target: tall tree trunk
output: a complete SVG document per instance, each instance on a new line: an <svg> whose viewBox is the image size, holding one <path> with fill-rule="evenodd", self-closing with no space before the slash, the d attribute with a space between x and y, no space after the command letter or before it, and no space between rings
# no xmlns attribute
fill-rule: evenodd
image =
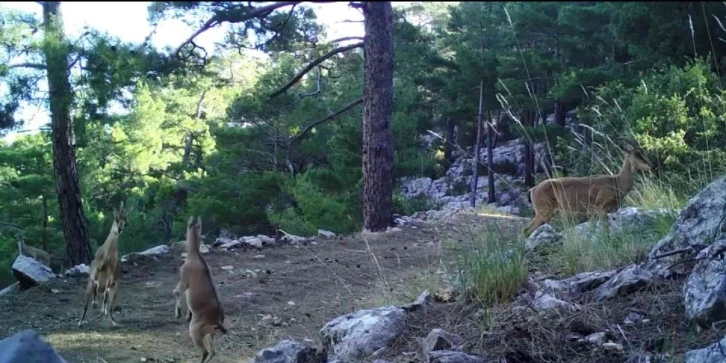
<svg viewBox="0 0 726 363"><path fill-rule="evenodd" d="M476 200L478 183L478 175L480 155L481 142L482 124L483 114L482 116L483 100L483 88L484 84L483 79L480 83L480 90L478 110L477 121L477 128L475 145L474 150L473 171L473 175L471 183L470 202L471 208L475 208L476 204Z"/></svg>
<svg viewBox="0 0 726 363"><path fill-rule="evenodd" d="M391 2L366 2L364 6L365 46L365 68L363 134L363 176L364 180L363 203L364 227L370 231L385 230L391 222L392 214L392 197L394 153L392 127L393 97L393 17Z"/></svg>
<svg viewBox="0 0 726 363"><path fill-rule="evenodd" d="M44 251L48 251L47 239L48 214L49 216L48 210L47 195L41 195L42 210L41 231L41 245Z"/></svg>
<svg viewBox="0 0 726 363"><path fill-rule="evenodd" d="M59 213L67 245L67 252L72 265L85 264L90 264L91 258L91 252L85 216L83 211L76 158L75 144L73 138L73 122L71 116L71 111L73 96L69 80L69 48L64 35L60 2L42 2L45 36L43 49L46 60L54 157L54 176L58 195Z"/></svg>
<svg viewBox="0 0 726 363"><path fill-rule="evenodd" d="M446 116L446 123L445 121L446 129L446 141L444 147L444 156L446 160L453 162L453 154L452 156L453 148L453 144L455 141L455 135L454 133L455 123L450 116Z"/></svg>
<svg viewBox="0 0 726 363"><path fill-rule="evenodd" d="M563 103L558 99L556 99L554 103L554 120L557 125L564 127L566 122L564 107Z"/></svg>
<svg viewBox="0 0 726 363"><path fill-rule="evenodd" d="M493 166L493 152L495 141L495 137L494 127L491 121L491 117L488 117L487 128L487 154L488 176L488 203L496 203L495 188L495 184ZM500 119L501 113L501 108L497 114L497 123Z"/></svg>

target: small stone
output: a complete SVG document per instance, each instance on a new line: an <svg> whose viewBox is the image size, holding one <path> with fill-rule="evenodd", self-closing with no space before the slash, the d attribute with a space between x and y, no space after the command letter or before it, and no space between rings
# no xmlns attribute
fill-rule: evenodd
<svg viewBox="0 0 726 363"><path fill-rule="evenodd" d="M290 306L294 306L296 305L294 301L289 301L286 303Z"/></svg>
<svg viewBox="0 0 726 363"><path fill-rule="evenodd" d="M608 342L603 344L602 345L602 346L605 350L622 352L624 350L623 346L617 343L612 342Z"/></svg>
<svg viewBox="0 0 726 363"><path fill-rule="evenodd" d="M227 266L222 266L221 269L224 270L230 270L234 269L234 267L230 265L225 265Z"/></svg>

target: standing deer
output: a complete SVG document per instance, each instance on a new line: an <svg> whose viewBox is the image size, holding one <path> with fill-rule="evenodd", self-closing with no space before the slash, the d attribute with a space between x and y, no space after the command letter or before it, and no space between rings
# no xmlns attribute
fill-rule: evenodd
<svg viewBox="0 0 726 363"><path fill-rule="evenodd" d="M18 251L19 255L22 255L34 258L34 259L43 264L50 267L51 258L49 254L41 249L30 246L25 244L24 239L22 235L18 235L17 239Z"/></svg>
<svg viewBox="0 0 726 363"><path fill-rule="evenodd" d="M187 257L180 269L180 280L173 291L176 302L175 309L175 318L181 318L181 294L185 293L186 297L187 309L186 319L189 323L189 330L190 336L195 345L202 350L202 363L211 361L215 354L213 343L214 335L220 332L226 335L227 331L224 326L224 312L212 279L211 272L199 249L201 237L201 217L197 218L197 223L193 225L194 219L193 215L188 221L186 237L187 251Z"/></svg>
<svg viewBox="0 0 726 363"><path fill-rule="evenodd" d="M583 177L568 177L545 180L530 190L529 198L535 212L535 215L529 225L523 231L526 238L540 226L549 221L556 213L569 212L580 217L594 211L607 227L607 214L619 209L623 199L632 188L638 172L651 170L649 163L642 150L635 140L628 138L621 138L621 144L625 153L623 163L618 174L614 175L602 175Z"/></svg>
<svg viewBox="0 0 726 363"><path fill-rule="evenodd" d="M122 276L122 268L119 261L118 240L120 235L127 224L127 210L123 208L125 203L121 202L119 211L114 208L114 219L108 236L103 245L99 247L91 264L89 277L87 287L85 293L86 300L82 316L77 325L81 326L85 318L87 312L89 301L93 299L92 307L95 308L97 305L96 301L97 295L103 293L103 297L102 310L104 315L108 315L111 322L114 326L118 325L113 316L113 307L116 297L119 282Z"/></svg>

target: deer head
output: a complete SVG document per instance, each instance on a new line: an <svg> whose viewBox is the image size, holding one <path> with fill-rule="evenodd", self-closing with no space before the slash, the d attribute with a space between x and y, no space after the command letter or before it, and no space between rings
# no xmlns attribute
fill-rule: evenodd
<svg viewBox="0 0 726 363"><path fill-rule="evenodd" d="M124 202L122 201L118 210L114 206L114 212L113 210L114 218L113 225L115 225L119 235L122 233L128 221L128 211L124 207Z"/></svg>
<svg viewBox="0 0 726 363"><path fill-rule="evenodd" d="M617 142L622 148L625 152L631 163L631 171L635 172L646 171L651 171L651 164L645 154L644 150L640 146L637 141L632 138L628 137L622 137L618 139L617 138Z"/></svg>

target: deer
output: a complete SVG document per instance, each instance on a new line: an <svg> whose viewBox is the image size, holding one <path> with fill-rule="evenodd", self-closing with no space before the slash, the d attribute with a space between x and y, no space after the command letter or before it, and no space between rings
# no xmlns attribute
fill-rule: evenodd
<svg viewBox="0 0 726 363"><path fill-rule="evenodd" d="M22 235L18 235L17 239L18 251L19 255L30 257L47 266L50 267L51 258L49 254L41 249L27 245L25 243L24 239Z"/></svg>
<svg viewBox="0 0 726 363"><path fill-rule="evenodd" d="M623 200L633 187L636 176L639 172L646 172L651 170L649 161L636 141L630 138L619 138L624 154L623 163L617 175L599 175L583 177L567 177L545 180L529 190L529 199L536 214L523 232L526 238L543 224L548 222L556 213L569 212L579 217L591 212L595 212L601 221L608 227L607 214L618 210Z"/></svg>
<svg viewBox="0 0 726 363"><path fill-rule="evenodd" d="M115 302L118 286L123 273L119 260L118 239L126 226L128 221L128 213L122 201L118 210L114 207L113 213L114 217L109 234L104 243L96 251L94 259L91 263L88 282L85 293L85 304L81 318L77 326L81 326L86 316L89 302L92 298L92 307L96 308L97 304L96 302L97 294L103 294L103 300L102 307L103 315L108 315L113 326L119 326L113 316L113 307Z"/></svg>
<svg viewBox="0 0 726 363"><path fill-rule="evenodd" d="M181 296L184 292L186 296L187 311L186 319L189 324L189 334L194 343L202 352L202 363L211 361L215 354L213 343L214 336L218 333L226 334L227 330L224 326L224 312L208 265L200 252L201 228L202 222L200 216L194 224L194 215L188 219L186 237L187 257L180 269L180 280L174 289L173 294L176 301L175 310L175 318L181 318Z"/></svg>

